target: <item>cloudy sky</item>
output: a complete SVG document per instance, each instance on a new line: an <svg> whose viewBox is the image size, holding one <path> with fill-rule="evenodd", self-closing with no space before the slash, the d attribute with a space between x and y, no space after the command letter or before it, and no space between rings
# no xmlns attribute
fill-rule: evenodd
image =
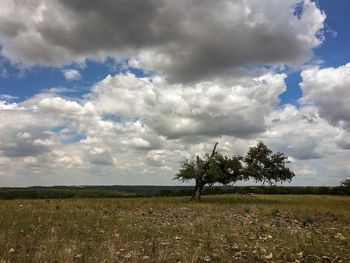
<svg viewBox="0 0 350 263"><path fill-rule="evenodd" d="M219 141L218 150L226 154L243 154L260 139L275 151L281 151L290 156L290 167L297 173L291 185L337 185L342 179L350 176L350 23L346 0L327 1L295 0L176 0L0 0L0 186L115 184L146 184L169 185L180 184L173 179L181 160L210 151L215 142Z"/></svg>

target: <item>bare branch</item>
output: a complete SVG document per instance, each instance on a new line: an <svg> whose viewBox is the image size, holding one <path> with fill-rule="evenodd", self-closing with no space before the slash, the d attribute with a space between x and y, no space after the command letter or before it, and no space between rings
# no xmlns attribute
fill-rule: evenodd
<svg viewBox="0 0 350 263"><path fill-rule="evenodd" d="M211 154L209 158L205 163L202 169L206 169L210 163L211 159L213 158L216 153L216 148L218 144L218 142L216 142L213 149Z"/></svg>
<svg viewBox="0 0 350 263"><path fill-rule="evenodd" d="M210 157L210 159L213 157L216 152L216 148L218 144L218 142L216 142L213 149L212 153Z"/></svg>

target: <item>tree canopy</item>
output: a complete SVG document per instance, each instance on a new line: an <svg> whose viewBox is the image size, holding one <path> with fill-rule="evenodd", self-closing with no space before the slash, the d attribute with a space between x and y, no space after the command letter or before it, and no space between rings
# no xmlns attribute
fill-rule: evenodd
<svg viewBox="0 0 350 263"><path fill-rule="evenodd" d="M350 178L349 178L342 180L340 186L344 188L350 189Z"/></svg>
<svg viewBox="0 0 350 263"><path fill-rule="evenodd" d="M263 184L268 183L271 185L279 182L290 181L294 177L294 173L285 165L289 162L287 156L281 152L273 153L263 142L259 141L255 147L251 147L243 160L246 164L244 171L245 177L253 180L262 182Z"/></svg>

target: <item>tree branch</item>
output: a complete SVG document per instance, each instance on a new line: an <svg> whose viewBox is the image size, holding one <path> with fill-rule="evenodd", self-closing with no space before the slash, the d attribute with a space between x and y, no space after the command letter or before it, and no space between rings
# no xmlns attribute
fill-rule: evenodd
<svg viewBox="0 0 350 263"><path fill-rule="evenodd" d="M211 154L209 158L206 162L202 168L202 169L206 169L209 164L211 160L214 156L216 152L216 148L218 144L218 142L216 142L213 149Z"/></svg>
<svg viewBox="0 0 350 263"><path fill-rule="evenodd" d="M212 158L216 152L216 148L218 144L218 142L215 143L211 156L209 157Z"/></svg>
<svg viewBox="0 0 350 263"><path fill-rule="evenodd" d="M198 154L197 157L197 166L196 179L198 179L198 180L202 178L203 174L202 176L202 171L203 169L202 164L203 164L201 159L200 158Z"/></svg>

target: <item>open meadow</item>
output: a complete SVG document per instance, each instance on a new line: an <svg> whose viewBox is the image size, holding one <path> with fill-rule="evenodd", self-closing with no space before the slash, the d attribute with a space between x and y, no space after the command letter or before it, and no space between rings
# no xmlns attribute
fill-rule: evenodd
<svg viewBox="0 0 350 263"><path fill-rule="evenodd" d="M0 262L158 262L342 262L350 262L350 198L338 196L299 196L255 195L251 196L239 195L220 195L216 196L204 196L201 203L190 202L187 197L143 198L22 200L0 200Z"/></svg>

